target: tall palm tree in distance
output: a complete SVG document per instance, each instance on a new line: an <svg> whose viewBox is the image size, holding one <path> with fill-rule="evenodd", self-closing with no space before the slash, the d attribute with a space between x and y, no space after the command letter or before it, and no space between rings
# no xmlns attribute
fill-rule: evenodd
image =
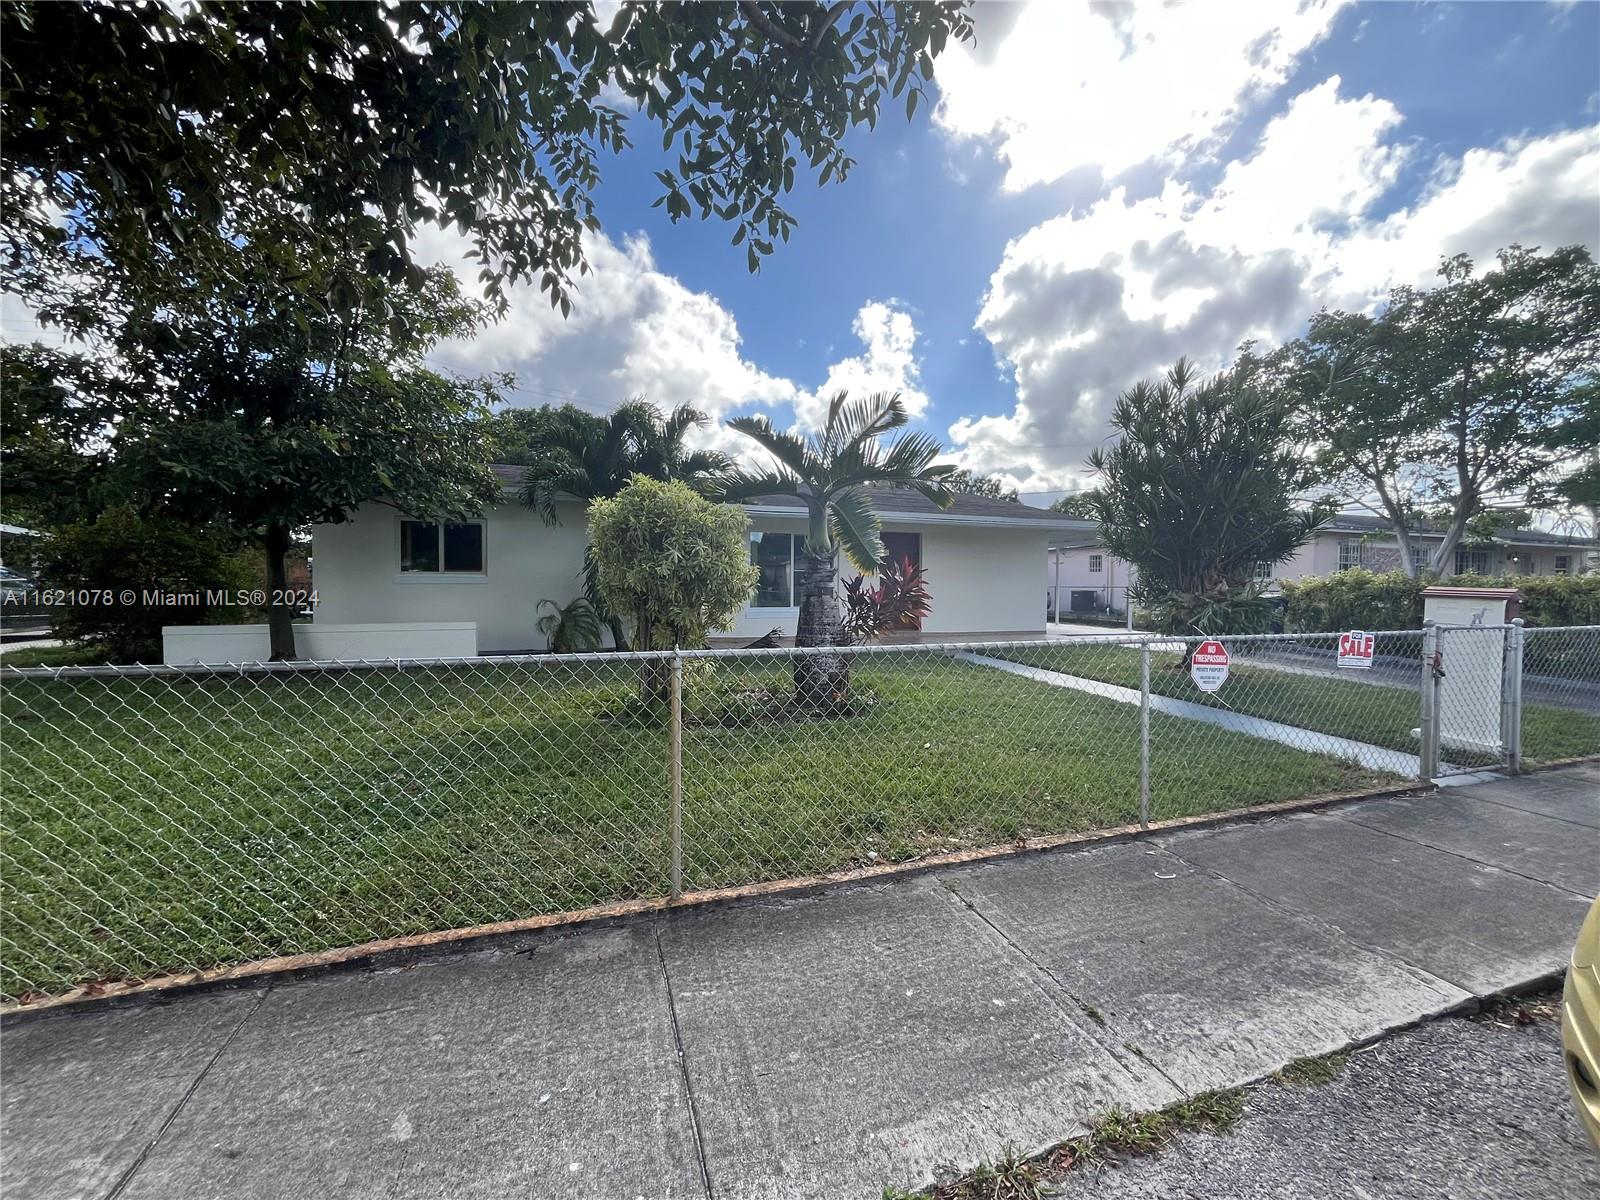
<svg viewBox="0 0 1600 1200"><path fill-rule="evenodd" d="M766 495L798 496L807 510L806 566L795 643L802 647L830 647L844 644L836 586L838 549L864 574L877 571L883 558L880 523L862 489L873 485L911 488L944 509L954 498L943 481L956 467L931 463L943 451L938 441L923 432L906 432L887 444L880 439L907 424L910 418L898 393L878 393L852 401L843 390L832 398L822 431L804 437L774 429L765 417L740 417L729 422L730 427L750 437L772 456L773 468L765 473L739 472L728 479L720 495L731 502ZM848 658L843 655L796 656L795 684L800 701L813 704L839 703L848 697Z"/></svg>

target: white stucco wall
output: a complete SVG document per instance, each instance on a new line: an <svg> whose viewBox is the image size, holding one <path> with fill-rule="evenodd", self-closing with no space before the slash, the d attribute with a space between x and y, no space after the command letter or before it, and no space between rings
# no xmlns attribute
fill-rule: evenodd
<svg viewBox="0 0 1600 1200"><path fill-rule="evenodd" d="M362 508L346 523L316 526L313 531L313 586L317 595L316 624L436 621L476 621L479 653L545 649L545 639L535 631L538 601L549 598L563 604L581 594L582 551L587 537L581 504L559 504L560 525L546 526L537 515L519 505L501 506L486 515L484 574L400 573L400 513L386 507Z"/></svg>
<svg viewBox="0 0 1600 1200"><path fill-rule="evenodd" d="M314 624L474 621L478 628L479 653L544 650L546 640L535 631L537 601L547 598L564 604L581 593L580 573L586 534L581 504L560 505L561 525L548 526L518 504L492 510L485 518L485 572L481 575L400 572L400 513L379 506L360 510L350 522L313 529L313 586L318 597ZM1047 550L1046 530L890 521L885 531L919 532L933 602L922 636L1044 633L1044 592L1038 582L1038 565ZM785 637L794 635L798 609L747 609L712 642L724 645L752 641L777 627ZM801 519L758 516L752 526L764 531L805 533Z"/></svg>
<svg viewBox="0 0 1600 1200"><path fill-rule="evenodd" d="M923 622L922 641L943 635L1004 634L1043 634L1045 626L1044 593L1038 582L1038 565L1047 550L1048 537L1044 530L885 521L884 531L916 533L921 536L921 557L932 601L930 613ZM795 635L798 608L746 608L727 631L712 639L714 645L748 642L777 629L785 638ZM804 521L760 516L753 525L764 531L805 533ZM841 559L840 583L858 574Z"/></svg>

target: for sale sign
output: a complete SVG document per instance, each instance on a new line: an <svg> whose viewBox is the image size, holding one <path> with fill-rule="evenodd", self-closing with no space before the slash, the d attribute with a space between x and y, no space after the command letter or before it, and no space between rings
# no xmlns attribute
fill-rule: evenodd
<svg viewBox="0 0 1600 1200"><path fill-rule="evenodd" d="M1343 668L1371 668L1373 660L1375 639L1374 633L1359 631L1351 631L1340 634L1337 653L1337 666Z"/></svg>
<svg viewBox="0 0 1600 1200"><path fill-rule="evenodd" d="M1196 686L1206 693L1216 692L1228 678L1230 658L1227 650L1221 642L1207 639L1196 648L1191 659L1190 670L1191 677Z"/></svg>

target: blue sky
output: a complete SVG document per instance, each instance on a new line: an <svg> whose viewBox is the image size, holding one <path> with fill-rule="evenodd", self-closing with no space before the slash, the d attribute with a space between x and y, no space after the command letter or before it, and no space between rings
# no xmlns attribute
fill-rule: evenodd
<svg viewBox="0 0 1600 1200"><path fill-rule="evenodd" d="M501 324L443 356L452 367L515 370L520 404L568 397L599 410L639 392L664 405L692 402L720 417L754 410L803 429L816 420L824 394L836 386L900 388L958 462L1005 475L1036 504L1083 483L1082 456L1108 433L1104 417L1117 391L1182 355L1219 367L1240 340L1290 337L1318 306L1370 307L1395 283L1427 282L1441 254L1465 250L1481 260L1505 243L1600 242L1600 3L1244 4L1096 9L1068 3L978 6L979 46L939 60L940 103L908 125L898 111L849 142L858 166L842 185L800 183L785 202L800 222L795 236L752 277L726 226L690 220L673 225L654 207L659 142L641 125L637 149L608 162L598 200L606 237L594 241L575 316L564 324L527 296Z"/></svg>

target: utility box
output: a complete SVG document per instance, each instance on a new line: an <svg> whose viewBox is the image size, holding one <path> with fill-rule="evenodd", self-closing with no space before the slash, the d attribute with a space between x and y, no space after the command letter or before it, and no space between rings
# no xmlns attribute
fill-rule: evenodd
<svg viewBox="0 0 1600 1200"><path fill-rule="evenodd" d="M1424 619L1439 626L1438 642L1442 671L1438 694L1439 744L1442 749L1501 759L1506 749L1503 730L1504 664L1510 623L1519 616L1522 594L1513 588L1431 586L1423 591Z"/></svg>

